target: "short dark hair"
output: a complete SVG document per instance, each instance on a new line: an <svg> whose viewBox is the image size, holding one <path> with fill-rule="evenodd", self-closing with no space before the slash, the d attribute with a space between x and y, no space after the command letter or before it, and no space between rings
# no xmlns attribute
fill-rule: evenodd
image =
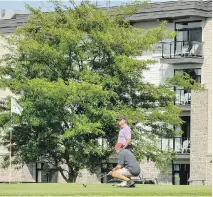
<svg viewBox="0 0 213 197"><path fill-rule="evenodd" d="M125 116L121 116L115 119L118 121L124 120L127 121L126 117Z"/></svg>

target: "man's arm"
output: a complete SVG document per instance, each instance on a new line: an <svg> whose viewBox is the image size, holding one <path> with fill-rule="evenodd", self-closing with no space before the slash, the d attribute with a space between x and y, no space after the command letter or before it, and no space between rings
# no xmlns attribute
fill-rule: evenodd
<svg viewBox="0 0 213 197"><path fill-rule="evenodd" d="M123 168L123 165L119 164L109 172L108 175L111 175L113 171L115 171L119 169Z"/></svg>
<svg viewBox="0 0 213 197"><path fill-rule="evenodd" d="M125 148L130 144L131 140L131 130L130 129L126 129L124 132L124 137L125 135L126 141L124 147Z"/></svg>
<svg viewBox="0 0 213 197"><path fill-rule="evenodd" d="M108 173L110 176L114 170L115 171L124 167L124 157L123 153L119 153L118 157L118 161L117 166Z"/></svg>
<svg viewBox="0 0 213 197"><path fill-rule="evenodd" d="M123 165L119 164L111 171L113 171L123 168Z"/></svg>
<svg viewBox="0 0 213 197"><path fill-rule="evenodd" d="M130 144L131 140L131 138L128 138L126 141L124 148L125 148Z"/></svg>

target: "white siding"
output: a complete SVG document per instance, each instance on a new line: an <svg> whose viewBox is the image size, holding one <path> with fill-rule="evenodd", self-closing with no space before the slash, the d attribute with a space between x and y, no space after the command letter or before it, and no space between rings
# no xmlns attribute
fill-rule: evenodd
<svg viewBox="0 0 213 197"><path fill-rule="evenodd" d="M144 79L144 81L157 85L163 84L165 82L166 78L171 77L173 76L174 70L172 65L165 64L161 64L159 59L155 58L154 58L151 56L144 56L140 57L137 57L137 59L138 59L144 60L153 59L157 61L157 63L153 65L148 65L149 70L147 70L143 71L142 76Z"/></svg>
<svg viewBox="0 0 213 197"><path fill-rule="evenodd" d="M142 28L142 29L146 30L154 28L159 27L161 23L160 21L151 21L147 22L139 22L134 24L134 27L138 28ZM167 30L169 30L173 31L174 29L174 24L172 23L167 23L167 27L166 25Z"/></svg>
<svg viewBox="0 0 213 197"><path fill-rule="evenodd" d="M163 64L160 63L161 51L159 51L161 50L153 52L153 51L144 52L142 57L136 57L139 59L145 59L143 60L149 59L153 59L157 61L157 63L153 65L150 65L148 66L149 70L145 71L142 73L142 77L144 77L144 80L153 84L158 85L162 84L164 83L166 78L171 77L173 76L174 70L173 65ZM161 23L160 21L154 21L150 22L141 22L134 24L134 27L139 28L143 28L141 29L148 30L154 28L159 27ZM168 23L166 27L167 27L167 30L174 31L174 24L172 23ZM163 40L166 41L173 41L173 39L166 39L168 40Z"/></svg>
<svg viewBox="0 0 213 197"><path fill-rule="evenodd" d="M8 52L5 46L6 42L5 42L4 38L0 37L0 59L1 59L3 55L4 55ZM5 89L5 90L1 88L0 89L0 101L6 97L7 96L11 94L10 90L9 89Z"/></svg>

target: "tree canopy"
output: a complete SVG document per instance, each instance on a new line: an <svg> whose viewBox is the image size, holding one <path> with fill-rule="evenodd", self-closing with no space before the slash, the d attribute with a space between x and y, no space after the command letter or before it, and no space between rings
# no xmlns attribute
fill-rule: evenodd
<svg viewBox="0 0 213 197"><path fill-rule="evenodd" d="M64 179L68 182L74 182L81 169L86 168L93 172L100 166L102 160L108 158L112 152L112 148L117 139L119 129L115 119L119 116L125 114L133 132L133 141L136 155L139 160L148 158L155 162L161 168L172 159L172 151L162 151L156 142L161 138L171 138L177 133L173 127L182 124L179 115L180 109L174 105L175 94L167 84L157 86L144 81L142 76L144 71L148 69L148 65L155 65L155 60L139 60L136 56L142 56L144 51L152 50L154 44L167 38L174 36L173 32L167 32L166 27L166 22L162 22L160 26L146 31L135 27L126 19L126 15L132 14L140 5L132 5L118 12L96 8L94 5L84 2L82 4L69 7L55 2L55 11L44 14L41 10L30 8L31 12L28 22L22 27L18 28L11 36L6 38L9 48L9 53L2 58L0 70L0 88L8 88L18 96L18 102L24 108L23 115L14 117L13 140L15 144L13 148L14 164L35 162L41 159L52 165L55 170L60 171ZM0 114L0 125L6 131L9 124L9 112ZM9 109L10 99L6 99L4 107ZM4 135L3 144L8 144L8 135ZM99 139L103 139L107 146L101 144ZM4 157L6 163L9 157ZM138 126L137 122L142 123Z"/></svg>

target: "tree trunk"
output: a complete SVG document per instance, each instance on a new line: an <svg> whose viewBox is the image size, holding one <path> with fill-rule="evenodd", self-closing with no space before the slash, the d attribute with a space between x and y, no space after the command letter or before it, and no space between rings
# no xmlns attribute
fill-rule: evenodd
<svg viewBox="0 0 213 197"><path fill-rule="evenodd" d="M79 168L76 168L71 165L68 165L69 172L68 175L68 182L73 183L74 181L75 183L79 172Z"/></svg>
<svg viewBox="0 0 213 197"><path fill-rule="evenodd" d="M59 170L64 180L68 183L75 183L79 173L79 171L74 171L71 167L71 170L69 167L69 171L67 177L65 174L63 169L61 167Z"/></svg>
<svg viewBox="0 0 213 197"><path fill-rule="evenodd" d="M69 173L68 181L67 182L71 183L75 183L78 176L78 172L73 172Z"/></svg>
<svg viewBox="0 0 213 197"><path fill-rule="evenodd" d="M68 180L64 173L64 171L61 167L59 170L61 174L61 175L66 182L68 182Z"/></svg>

